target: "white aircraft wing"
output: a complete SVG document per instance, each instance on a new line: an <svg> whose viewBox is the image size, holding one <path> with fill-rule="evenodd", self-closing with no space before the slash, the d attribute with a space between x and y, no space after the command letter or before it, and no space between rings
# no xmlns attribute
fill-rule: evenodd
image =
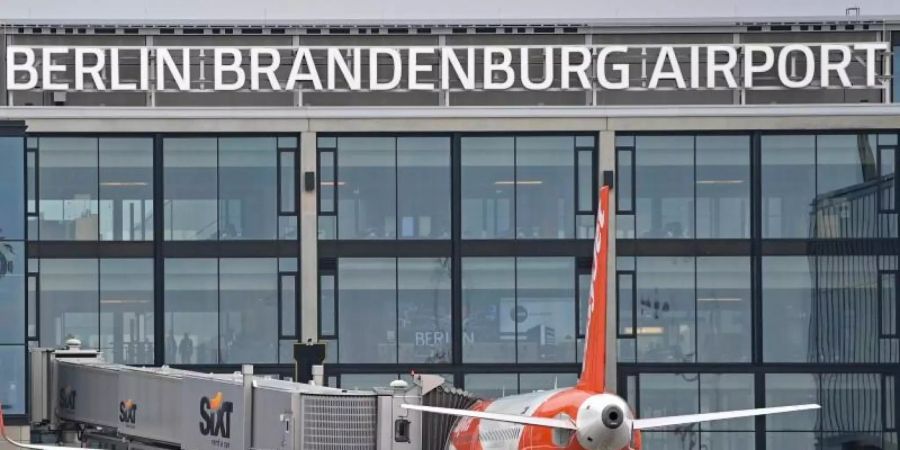
<svg viewBox="0 0 900 450"><path fill-rule="evenodd" d="M636 419L634 422L634 428L639 430L665 427L703 422L747 417L819 409L821 406L814 404L802 405L775 407L721 412L696 414L664 417L645 419Z"/></svg>
<svg viewBox="0 0 900 450"><path fill-rule="evenodd" d="M406 404L401 405L401 407L407 409L433 413L465 417L469 417L502 422L562 429L573 430L577 430L576 425L570 420L539 417L484 412L459 409L437 407Z"/></svg>

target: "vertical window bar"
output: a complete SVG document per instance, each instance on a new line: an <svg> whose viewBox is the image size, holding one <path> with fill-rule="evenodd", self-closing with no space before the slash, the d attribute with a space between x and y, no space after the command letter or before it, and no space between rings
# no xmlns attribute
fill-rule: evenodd
<svg viewBox="0 0 900 450"><path fill-rule="evenodd" d="M635 281L634 272L628 271L621 271L616 273L617 281L617 336L620 338L634 338L636 335L635 320L635 302L634 295Z"/></svg>
<svg viewBox="0 0 900 450"><path fill-rule="evenodd" d="M897 212L897 194L896 196L897 184L895 179L896 165L896 147L879 147L878 156L879 182L879 213L892 213Z"/></svg>
<svg viewBox="0 0 900 450"><path fill-rule="evenodd" d="M896 288L897 272L879 272L879 301L881 314L881 321L880 325L882 338L892 338L897 337L897 323Z"/></svg>
<svg viewBox="0 0 900 450"><path fill-rule="evenodd" d="M279 215L292 215L296 214L296 177L295 152L280 150L278 153L278 178L277 176L278 191Z"/></svg>
<svg viewBox="0 0 900 450"><path fill-rule="evenodd" d="M615 182L616 204L616 213L623 214L634 214L634 175L635 171L634 158L634 147L618 147L616 153L616 165Z"/></svg>

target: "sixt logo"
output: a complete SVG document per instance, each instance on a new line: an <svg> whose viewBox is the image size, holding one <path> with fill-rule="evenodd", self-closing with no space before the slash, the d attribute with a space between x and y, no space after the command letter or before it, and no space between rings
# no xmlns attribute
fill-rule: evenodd
<svg viewBox="0 0 900 450"><path fill-rule="evenodd" d="M134 425L136 422L136 416L137 404L130 399L125 401L120 402L119 407L119 421L124 424L129 425Z"/></svg>
<svg viewBox="0 0 900 450"><path fill-rule="evenodd" d="M59 407L62 409L71 411L76 409L76 403L77 391L73 389L69 386L65 386L59 390Z"/></svg>
<svg viewBox="0 0 900 450"><path fill-rule="evenodd" d="M230 439L231 433L231 415L233 411L233 402L224 401L223 392L217 392L213 398L202 397L200 404L200 414L201 420L199 424L201 434L207 436L220 437L226 439Z"/></svg>

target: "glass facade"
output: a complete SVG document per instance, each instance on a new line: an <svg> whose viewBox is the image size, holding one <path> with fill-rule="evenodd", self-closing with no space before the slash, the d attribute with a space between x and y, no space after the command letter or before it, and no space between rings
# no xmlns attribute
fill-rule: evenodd
<svg viewBox="0 0 900 450"><path fill-rule="evenodd" d="M900 356L897 338L897 217L895 185L897 132L772 133L750 132L743 134L616 135L617 188L617 344L621 391L644 417L802 403L821 403L821 411L754 421L733 421L644 434L647 448L723 448L734 449L783 448L893 448L897 361Z"/></svg>
<svg viewBox="0 0 900 450"><path fill-rule="evenodd" d="M24 148L24 137L11 130L7 136L0 131L0 400L7 414L24 414L26 410L26 377L25 373L27 333L27 293L25 229L26 195L25 189L26 159Z"/></svg>
<svg viewBox="0 0 900 450"><path fill-rule="evenodd" d="M595 193L598 179L596 137L591 133L454 134L382 135L317 135L319 272L319 338L328 342L326 371L336 374L342 387L388 382L399 373L430 372L450 376L458 386L481 392L529 392L567 383L578 374L579 349L584 335L579 299L587 297L583 285L589 279Z"/></svg>

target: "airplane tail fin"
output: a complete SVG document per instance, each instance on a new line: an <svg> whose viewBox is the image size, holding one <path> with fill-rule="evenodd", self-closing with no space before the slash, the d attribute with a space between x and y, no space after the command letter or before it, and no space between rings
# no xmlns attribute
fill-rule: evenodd
<svg viewBox="0 0 900 450"><path fill-rule="evenodd" d="M4 415L2 407L2 402L0 402L0 438L4 438L6 437L6 433L4 421Z"/></svg>
<svg viewBox="0 0 900 450"><path fill-rule="evenodd" d="M595 392L604 392L606 384L606 337L607 277L609 202L609 186L601 186L599 193L599 201L595 229L595 238L593 254L593 264L590 296L588 309L581 377L576 386L583 390Z"/></svg>

